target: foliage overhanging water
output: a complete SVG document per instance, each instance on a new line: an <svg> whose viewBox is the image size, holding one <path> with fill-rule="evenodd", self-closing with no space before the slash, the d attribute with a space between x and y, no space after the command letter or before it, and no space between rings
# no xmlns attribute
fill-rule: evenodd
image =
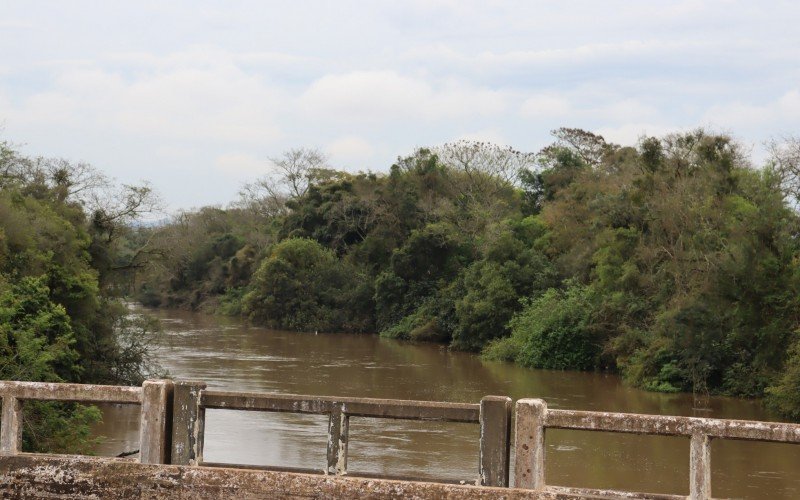
<svg viewBox="0 0 800 500"><path fill-rule="evenodd" d="M692 396L650 393L623 386L618 378L609 374L530 370L510 364L484 361L475 356L425 344L415 345L369 335L287 333L251 327L237 320L173 310L152 311L161 318L166 332L156 350L157 359L177 378L205 380L214 389L319 395L476 402L484 395L507 395L513 398L542 397L552 407L578 409L765 420L775 420L755 401L712 397L706 410L696 410ZM639 436L553 430L547 434L547 481L551 484L688 494L688 440L671 437ZM348 470L474 480L477 470L478 426L353 418L351 422ZM324 468L327 418L316 416L209 410L207 416L205 455L206 461ZM800 496L800 446L777 444L718 441L712 445L713 490L716 497L793 498ZM95 430L108 438L97 453L111 455L138 448L138 416L132 407L105 407L105 422Z"/></svg>

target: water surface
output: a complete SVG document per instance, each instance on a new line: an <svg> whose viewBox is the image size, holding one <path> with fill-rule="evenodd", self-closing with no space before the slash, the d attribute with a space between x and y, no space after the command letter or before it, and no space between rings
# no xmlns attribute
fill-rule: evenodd
<svg viewBox="0 0 800 500"><path fill-rule="evenodd" d="M406 343L369 335L288 333L247 326L239 320L173 310L150 311L161 319L166 331L155 351L159 362L176 378L204 380L213 389L318 395L430 400L477 403L484 395L506 395L515 399L531 397L544 398L552 408L611 411L764 420L776 420L756 402L729 398L710 398L705 409L697 410L693 396L649 393L623 386L617 376L594 373L530 370L506 363L486 362L468 353L452 352L435 345ZM688 494L689 440L684 438L554 430L547 431L546 481L550 484ZM351 418L348 469L352 471L475 480L478 458L478 425ZM327 417L209 409L207 419L204 459L216 462L325 468ZM712 444L713 490L715 497L774 498L800 498L800 445L718 441ZM138 415L134 406L105 407L105 422L95 430L108 438L97 453L111 455L138 448Z"/></svg>

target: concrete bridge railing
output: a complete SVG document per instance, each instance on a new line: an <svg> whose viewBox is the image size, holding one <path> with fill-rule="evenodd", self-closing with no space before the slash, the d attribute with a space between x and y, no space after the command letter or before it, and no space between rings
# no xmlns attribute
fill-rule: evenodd
<svg viewBox="0 0 800 500"><path fill-rule="evenodd" d="M517 401L515 412L515 487L544 491L557 489L545 485L545 432L547 428L673 436L682 436L690 438L690 499L711 499L711 439L731 439L800 444L800 425L796 424L672 416L649 415L548 409L546 402L540 399L523 399ZM570 488L557 488L566 492L579 490ZM607 492L622 494L624 492Z"/></svg>
<svg viewBox="0 0 800 500"><path fill-rule="evenodd" d="M224 486L230 492L286 492L287 484L302 485L303 492L328 491L354 492L386 487L385 491L426 492L435 497L448 496L470 498L490 496L491 488L445 490L445 486L433 487L400 486L394 479L415 479L374 475L357 475L377 482L356 482L346 470L350 419L358 417L477 423L480 427L477 485L508 488L512 455L515 468L513 489L506 489L509 498L571 498L575 497L686 498L681 496L573 488L545 485L545 437L547 428L658 435L683 436L690 439L690 499L711 499L711 440L732 439L800 444L800 424L548 409L545 400L523 399L516 402L514 447L511 443L511 398L487 395L477 404L249 393L208 390L203 382L191 381L150 380L138 387L0 381L2 408L0 427L0 483L7 482L13 490L0 488L0 492L64 492L92 495L112 492L112 488L156 488L179 499L188 492L212 494ZM242 465L203 462L206 409L302 413L328 415L327 467L323 470L265 467L260 471L246 471ZM21 453L21 426L25 400L72 401L86 403L118 403L140 405L140 464L171 464L168 469L137 468L129 460L70 457ZM70 484L50 484L53 468L67 472ZM128 485L106 480L112 476L139 478L140 485ZM171 483L163 483L164 474L172 478Z"/></svg>
<svg viewBox="0 0 800 500"><path fill-rule="evenodd" d="M477 404L380 399L326 397L296 395L236 392L207 390L204 382L188 381L177 381L174 388L174 414L172 430L171 464L229 467L233 465L203 462L203 447L205 409L218 409L269 412L280 412L328 415L327 467L323 472L330 475L347 475L347 454L349 438L349 420L354 417L472 423L480 425L478 480L479 485L507 487L509 483L511 412L512 400L508 397L486 396ZM316 469L280 468L288 472L320 473ZM382 475L370 476L385 479L414 479L405 477Z"/></svg>
<svg viewBox="0 0 800 500"><path fill-rule="evenodd" d="M167 435L172 420L172 392L173 382L169 380L148 380L140 387L92 385L55 383L0 381L0 395L2 399L2 419L0 423L0 453L9 454L16 454L21 451L23 407L24 400L38 400L85 403L112 403L133 404L141 406L140 425L140 462L158 464L168 463L169 455Z"/></svg>

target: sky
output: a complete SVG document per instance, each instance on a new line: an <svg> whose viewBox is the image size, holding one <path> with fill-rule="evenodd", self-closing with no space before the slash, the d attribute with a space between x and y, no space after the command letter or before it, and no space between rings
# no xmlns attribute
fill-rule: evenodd
<svg viewBox="0 0 800 500"><path fill-rule="evenodd" d="M350 171L387 171L396 158L420 148L460 139L486 140L534 152L550 142L550 130L563 126L589 129L616 143L634 145L642 135L659 135L702 127L730 134L747 146L756 162L764 161L763 142L771 138L800 134L800 3L787 1L505 1L405 0L243 2L239 1L79 1L0 0L0 139L16 144L24 153L86 161L124 184L150 181L171 211L232 202L243 184L269 172L270 159L293 147L316 147L328 155L331 166Z"/></svg>

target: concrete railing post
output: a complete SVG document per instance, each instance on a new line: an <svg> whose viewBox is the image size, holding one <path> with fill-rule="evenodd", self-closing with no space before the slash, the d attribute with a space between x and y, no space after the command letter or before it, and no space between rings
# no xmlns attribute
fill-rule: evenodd
<svg viewBox="0 0 800 500"><path fill-rule="evenodd" d="M326 474L337 475L346 474L347 466L347 455L349 424L349 418L342 403L338 403L334 405L329 417L328 433L327 456L327 465Z"/></svg>
<svg viewBox="0 0 800 500"><path fill-rule="evenodd" d="M2 421L0 425L0 452L8 454L16 454L21 450L22 432L21 426L22 420L22 402L18 398L11 396L2 396Z"/></svg>
<svg viewBox="0 0 800 500"><path fill-rule="evenodd" d="M508 397L500 396L485 396L480 403L480 443L479 460L480 484L484 486L509 487L509 465L512 399Z"/></svg>
<svg viewBox="0 0 800 500"><path fill-rule="evenodd" d="M694 431L691 437L690 450L690 500L706 500L711 498L711 440L710 436L700 431Z"/></svg>
<svg viewBox="0 0 800 500"><path fill-rule="evenodd" d="M199 400L200 392L206 388L206 383L199 381L174 381L174 388L172 427L171 450L171 464L180 465L198 465L202 460L202 450L205 414L205 410L199 406Z"/></svg>
<svg viewBox="0 0 800 500"><path fill-rule="evenodd" d="M140 426L140 463L161 464L169 463L170 455L170 446L172 414L173 381L169 380L146 380L142 386L142 392Z"/></svg>
<svg viewBox="0 0 800 500"><path fill-rule="evenodd" d="M547 408L546 401L539 399L523 399L516 402L515 457L515 476L514 487L541 490L545 489L545 469L544 465L545 451L545 427Z"/></svg>

